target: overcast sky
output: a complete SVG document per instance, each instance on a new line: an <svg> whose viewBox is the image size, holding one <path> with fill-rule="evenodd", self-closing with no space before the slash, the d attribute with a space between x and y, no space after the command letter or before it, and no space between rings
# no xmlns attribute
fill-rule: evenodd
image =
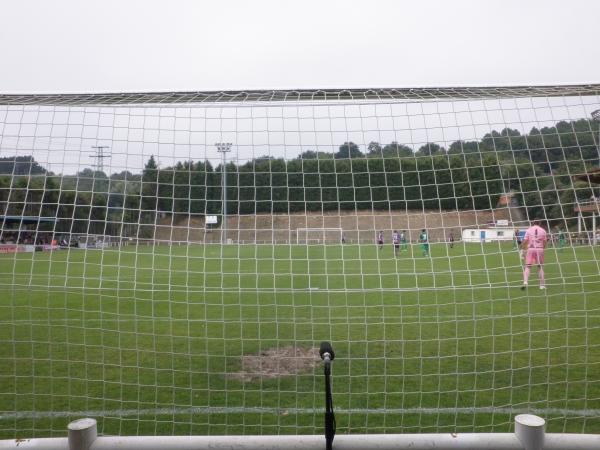
<svg viewBox="0 0 600 450"><path fill-rule="evenodd" d="M543 84L600 81L600 42L598 38L599 0L414 0L409 1L255 0L184 1L180 0L110 0L92 1L70 0L1 0L0 5L0 91L4 93L244 89L249 88L384 87L471 85Z"/></svg>
<svg viewBox="0 0 600 450"><path fill-rule="evenodd" d="M152 0L52 1L0 0L0 93L126 92L310 88L347 88L589 83L600 82L600 42L597 37L600 0L526 0L311 1L224 0L214 1ZM426 105L388 104L338 107L217 105L171 108L124 108L0 107L0 156L31 155L54 172L73 173L91 165L92 145L107 145L112 155L107 172L128 169L138 173L152 154L165 166L184 159L220 161L213 143L221 140L235 143L230 158L242 161L265 155L291 158L306 150L334 152L344 141L354 141L364 152L369 142L398 142L416 149L430 141L447 147L455 139L479 139L488 131L511 127L526 133L532 128L585 117L600 106L600 100L596 98L530 99L478 102L442 102Z"/></svg>

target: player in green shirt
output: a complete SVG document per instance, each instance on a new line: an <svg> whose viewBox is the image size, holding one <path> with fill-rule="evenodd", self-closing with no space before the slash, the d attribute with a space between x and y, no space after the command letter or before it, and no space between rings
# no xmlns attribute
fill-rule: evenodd
<svg viewBox="0 0 600 450"><path fill-rule="evenodd" d="M402 230L402 231L400 234L400 247L402 252L408 252L407 238L406 234L406 230Z"/></svg>
<svg viewBox="0 0 600 450"><path fill-rule="evenodd" d="M566 246L566 238L565 233L561 230L563 229L559 229L558 232L558 241L560 252L562 252L564 247Z"/></svg>
<svg viewBox="0 0 600 450"><path fill-rule="evenodd" d="M424 256L429 256L429 246L428 235L425 229L422 229L421 233L419 237L419 242L421 243L421 247L423 255Z"/></svg>

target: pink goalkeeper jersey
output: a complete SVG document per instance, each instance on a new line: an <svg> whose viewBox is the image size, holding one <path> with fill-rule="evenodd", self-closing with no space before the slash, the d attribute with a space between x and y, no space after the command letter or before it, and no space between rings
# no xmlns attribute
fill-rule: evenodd
<svg viewBox="0 0 600 450"><path fill-rule="evenodd" d="M534 225L527 230L525 234L524 241L528 242L528 248L536 248L543 249L546 241L547 237L546 231L541 227L537 225Z"/></svg>

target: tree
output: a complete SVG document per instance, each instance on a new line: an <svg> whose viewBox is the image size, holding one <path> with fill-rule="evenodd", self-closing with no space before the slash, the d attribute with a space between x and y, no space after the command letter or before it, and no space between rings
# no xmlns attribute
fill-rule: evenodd
<svg viewBox="0 0 600 450"><path fill-rule="evenodd" d="M11 175L38 175L45 174L46 170L36 162L32 156L12 156L8 157L0 158L0 174Z"/></svg>
<svg viewBox="0 0 600 450"><path fill-rule="evenodd" d="M474 153L481 151L479 147L479 142L475 141L463 141L459 140L452 143L449 147L448 154Z"/></svg>
<svg viewBox="0 0 600 450"><path fill-rule="evenodd" d="M352 142L346 142L339 147L339 151L335 155L335 159L340 159L344 158L348 159L357 158L361 158L364 156L357 145Z"/></svg>
<svg viewBox="0 0 600 450"><path fill-rule="evenodd" d="M393 141L382 148L379 143L375 142L371 142L368 147L367 157L372 158L386 158L403 157L412 156L413 152L411 148L405 145L399 143L395 141Z"/></svg>
<svg viewBox="0 0 600 450"><path fill-rule="evenodd" d="M311 150L309 150L302 152L297 158L303 160L308 159L333 159L333 157L332 153L326 152L315 151Z"/></svg>
<svg viewBox="0 0 600 450"><path fill-rule="evenodd" d="M382 151L383 157L387 158L392 157L408 157L413 156L413 150L409 147L405 145L397 143L396 140L385 146Z"/></svg>
<svg viewBox="0 0 600 450"><path fill-rule="evenodd" d="M445 153L445 149L435 143L426 143L425 145L421 146L417 152L416 151L417 156L431 156L433 155Z"/></svg>
<svg viewBox="0 0 600 450"><path fill-rule="evenodd" d="M144 168L142 176L141 197L141 205L140 223L154 223L156 214L158 207L157 201L158 189L158 168L153 155L152 155L146 164Z"/></svg>
<svg viewBox="0 0 600 450"><path fill-rule="evenodd" d="M382 148L380 144L377 142L373 141L368 144L367 149L367 156L370 157L381 157L382 155Z"/></svg>

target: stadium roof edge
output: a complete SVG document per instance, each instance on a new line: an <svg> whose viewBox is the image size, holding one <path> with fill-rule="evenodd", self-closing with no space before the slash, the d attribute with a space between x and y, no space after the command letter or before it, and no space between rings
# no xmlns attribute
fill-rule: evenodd
<svg viewBox="0 0 600 450"><path fill-rule="evenodd" d="M399 100L444 100L537 97L576 96L600 95L600 82L589 84L568 84L525 86L478 86L395 88L303 89L273 90L249 90L146 92L55 94L0 94L0 105L34 105L97 106L181 104L266 102L294 102L330 100L334 101Z"/></svg>

